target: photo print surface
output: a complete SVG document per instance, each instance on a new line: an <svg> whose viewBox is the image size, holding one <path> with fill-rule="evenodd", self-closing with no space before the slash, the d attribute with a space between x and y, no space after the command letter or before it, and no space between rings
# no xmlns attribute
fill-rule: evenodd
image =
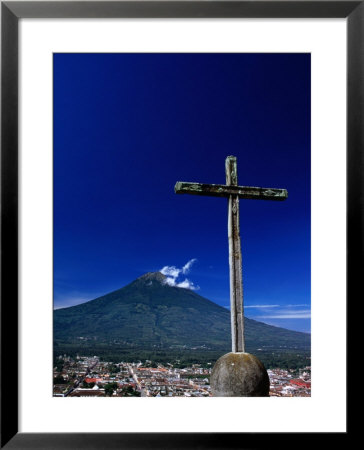
<svg viewBox="0 0 364 450"><path fill-rule="evenodd" d="M311 78L310 53L57 53L53 55L54 143L54 240L53 395L59 397L111 397L311 396L311 359L310 340L311 301L310 288Z"/></svg>

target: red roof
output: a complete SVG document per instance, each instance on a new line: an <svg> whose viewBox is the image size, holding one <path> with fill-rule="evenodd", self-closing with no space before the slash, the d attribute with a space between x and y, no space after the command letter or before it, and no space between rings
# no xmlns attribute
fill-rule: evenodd
<svg viewBox="0 0 364 450"><path fill-rule="evenodd" d="M304 387L308 388L311 387L311 382L306 382L302 380L298 379L292 379L294 380L290 380L290 383L295 385Z"/></svg>
<svg viewBox="0 0 364 450"><path fill-rule="evenodd" d="M85 378L84 382L85 381L87 383L96 383L97 379L95 378Z"/></svg>

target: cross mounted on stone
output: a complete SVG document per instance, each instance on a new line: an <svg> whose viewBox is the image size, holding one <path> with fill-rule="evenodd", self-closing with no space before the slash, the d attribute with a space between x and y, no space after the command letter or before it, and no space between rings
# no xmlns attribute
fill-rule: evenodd
<svg viewBox="0 0 364 450"><path fill-rule="evenodd" d="M243 293L242 274L242 263L239 222L239 198L249 199L270 200L280 201L285 200L288 196L287 189L275 189L255 187L238 186L237 173L237 164L236 157L232 156L228 156L225 163L226 175L226 185L212 184L205 184L189 182L177 182L175 186L175 192L178 194L188 194L206 196L224 197L228 199L228 229L229 251L230 286L231 321L232 343L232 352L245 352L244 325Z"/></svg>

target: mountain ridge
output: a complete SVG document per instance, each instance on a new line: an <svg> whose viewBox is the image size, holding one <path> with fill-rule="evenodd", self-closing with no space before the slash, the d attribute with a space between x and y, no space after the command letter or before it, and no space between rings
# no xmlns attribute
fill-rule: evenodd
<svg viewBox="0 0 364 450"><path fill-rule="evenodd" d="M169 285L166 281L166 276L159 272L148 272L121 288L82 304L54 310L54 346L71 345L81 346L87 342L97 350L98 346L122 347L148 350L155 349L163 350L204 348L209 350L230 351L231 342L230 321L230 311L189 289ZM272 326L249 318L245 318L245 332L247 351L267 350L277 348L296 350L308 350L310 346L310 335L305 333Z"/></svg>

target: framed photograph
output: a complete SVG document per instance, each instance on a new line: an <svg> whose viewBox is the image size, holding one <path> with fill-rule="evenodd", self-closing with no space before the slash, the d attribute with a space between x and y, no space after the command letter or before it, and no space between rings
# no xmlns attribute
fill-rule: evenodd
<svg viewBox="0 0 364 450"><path fill-rule="evenodd" d="M268 446L278 437L281 442L335 433L335 440L348 438L347 381L347 308L363 269L362 244L363 46L363 2L188 1L38 2L1 2L2 75L1 164L2 220L1 259L1 446L7 448L54 448L241 447Z"/></svg>

